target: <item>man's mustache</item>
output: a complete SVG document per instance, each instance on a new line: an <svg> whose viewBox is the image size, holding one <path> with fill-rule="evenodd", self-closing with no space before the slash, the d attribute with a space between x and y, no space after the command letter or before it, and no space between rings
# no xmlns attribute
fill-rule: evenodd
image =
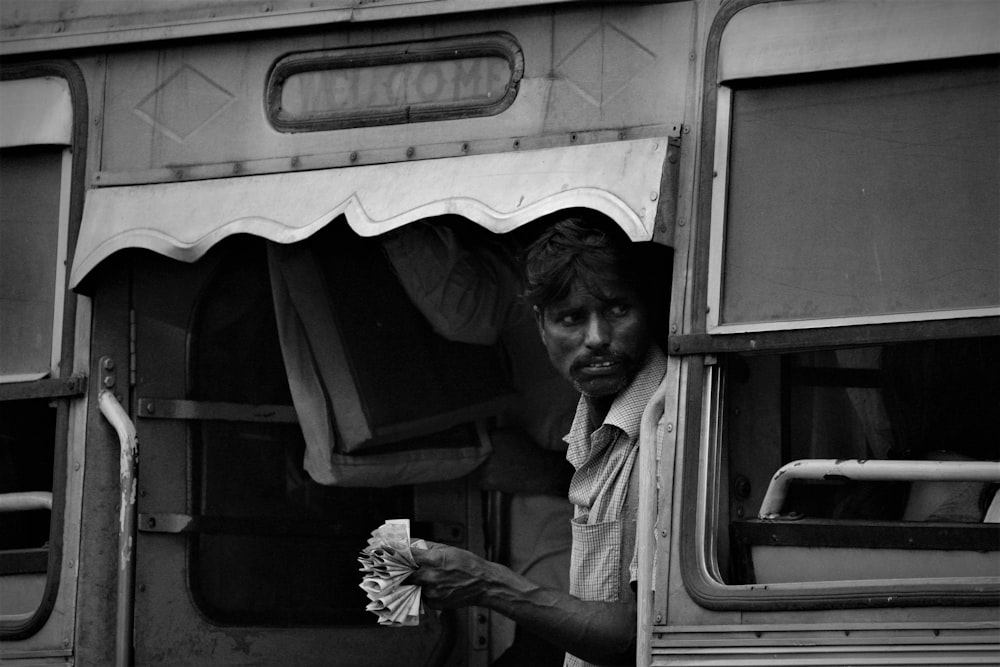
<svg viewBox="0 0 1000 667"><path fill-rule="evenodd" d="M626 363L628 359L627 355L611 352L612 353L586 355L577 359L572 363L570 368L574 371L589 366L603 364L619 364Z"/></svg>

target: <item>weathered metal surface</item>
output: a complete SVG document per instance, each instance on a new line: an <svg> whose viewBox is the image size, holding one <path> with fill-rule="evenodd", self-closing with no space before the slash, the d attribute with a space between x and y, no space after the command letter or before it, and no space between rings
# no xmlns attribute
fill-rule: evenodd
<svg viewBox="0 0 1000 667"><path fill-rule="evenodd" d="M75 396L82 395L85 390L87 378L81 375L75 375L68 378L53 378L21 383L0 384L0 400L18 400L39 398Z"/></svg>
<svg viewBox="0 0 1000 667"><path fill-rule="evenodd" d="M342 214L361 236L373 236L422 218L455 213L500 234L562 208L585 206L606 214L636 240L650 240L657 209L662 170L667 152L667 138L661 138L398 164L364 166L353 169L312 171L203 181L99 189L90 191L70 283L75 285L107 256L123 248L144 248L182 261L195 261L221 239L244 232L282 243L304 240Z"/></svg>
<svg viewBox="0 0 1000 667"><path fill-rule="evenodd" d="M1000 482L1000 463L988 461L882 460L857 460L807 459L793 461L779 468L773 475L758 514L759 519L778 519L790 484L794 480L819 480L830 479L860 481L965 481Z"/></svg>
<svg viewBox="0 0 1000 667"><path fill-rule="evenodd" d="M877 629L866 623L820 624L813 626L773 623L742 627L680 628L656 636L652 643L653 665L694 667L703 665L756 666L820 664L825 665L987 665L996 664L1000 658L996 624L992 622L971 623L965 626L942 621L937 623L920 622L907 624L883 622ZM948 612L942 609L937 611L942 619Z"/></svg>
<svg viewBox="0 0 1000 667"><path fill-rule="evenodd" d="M567 145L584 142L587 132L614 130L631 136L647 127L679 128L684 114L683 92L688 78L691 4L662 5L621 4L574 8L567 13L531 8L513 15L492 15L488 20L445 15L432 22L387 23L379 30L353 25L212 42L191 42L108 54L107 103L103 125L114 130L105 133L99 186L113 175L141 182L197 177L197 167L218 166L213 177L260 173L259 161L282 159L268 168L281 171L314 168L324 155L357 156L349 165L386 161L413 161L440 156L443 143L460 156L462 144L505 140L489 150L518 150L541 137L561 136ZM510 33L523 52L524 72L513 104L496 116L325 131L289 133L275 131L265 114L266 85L271 68L288 53L323 52L391 44L420 44L429 39L466 37L489 31Z"/></svg>
<svg viewBox="0 0 1000 667"><path fill-rule="evenodd" d="M246 422L299 423L294 407L289 405L254 405L223 402L197 401L180 399L148 398L139 397L138 402L138 414L140 418L153 419L212 420Z"/></svg>
<svg viewBox="0 0 1000 667"><path fill-rule="evenodd" d="M168 39L221 36L229 33L337 23L358 23L394 19L416 19L436 15L574 3L582 0L209 0L175 0L167 4L156 0L135 0L125 3L115 0L6 0L0 6L0 55L37 52L60 49L102 47ZM623 4L629 2L650 2L656 0L617 0Z"/></svg>
<svg viewBox="0 0 1000 667"><path fill-rule="evenodd" d="M138 481L138 446L135 428L124 409L110 390L102 390L98 397L99 409L115 430L119 439L119 495L118 573L116 607L115 660L116 667L127 667L131 665L133 652L132 639L134 596L136 529L136 508Z"/></svg>

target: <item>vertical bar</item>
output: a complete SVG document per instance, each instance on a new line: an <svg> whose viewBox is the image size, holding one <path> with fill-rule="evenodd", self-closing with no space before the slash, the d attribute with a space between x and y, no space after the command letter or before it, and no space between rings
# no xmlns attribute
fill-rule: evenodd
<svg viewBox="0 0 1000 667"><path fill-rule="evenodd" d="M132 660L132 641L133 627L136 521L137 465L138 458L136 432L134 425L112 392L103 389L99 395L99 406L102 413L114 428L119 437L120 449L120 494L117 595L115 639L115 667L130 667Z"/></svg>

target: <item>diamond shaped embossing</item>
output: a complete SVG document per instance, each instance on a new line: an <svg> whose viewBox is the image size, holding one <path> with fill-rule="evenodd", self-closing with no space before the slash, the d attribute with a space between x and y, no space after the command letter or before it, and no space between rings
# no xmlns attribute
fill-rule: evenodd
<svg viewBox="0 0 1000 667"><path fill-rule="evenodd" d="M138 103L134 109L135 114L171 139L182 142L213 119L234 100L234 96L225 89L191 66L184 65Z"/></svg>
<svg viewBox="0 0 1000 667"><path fill-rule="evenodd" d="M620 94L641 71L655 61L656 54L618 27L605 22L581 38L556 65L555 72L588 101L596 106L601 106Z"/></svg>

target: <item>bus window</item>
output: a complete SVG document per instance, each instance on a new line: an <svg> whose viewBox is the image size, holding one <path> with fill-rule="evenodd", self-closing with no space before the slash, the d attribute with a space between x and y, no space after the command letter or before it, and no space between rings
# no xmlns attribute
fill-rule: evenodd
<svg viewBox="0 0 1000 667"><path fill-rule="evenodd" d="M967 604L985 604L999 580L1000 527L986 521L1000 481L995 414L1000 407L996 318L1000 311L1000 191L996 99L1000 92L1000 62L993 56L970 57L731 80L719 87L707 286L706 349L720 352L705 374L712 400L701 442L708 497L719 501L705 512L704 541L690 548L708 566L687 569L688 582L705 605L793 605L808 608L827 605L833 590L844 605L890 604L903 590L910 600L962 599Z"/></svg>
<svg viewBox="0 0 1000 667"><path fill-rule="evenodd" d="M995 416L1000 406L1000 337L883 345L879 347L790 354L735 357L727 360L725 449L728 460L732 538L731 581L740 584L865 579L995 575L996 527L982 525L1000 486L1000 467L996 467L998 434ZM970 479L935 479L930 462L983 462L983 467L966 466ZM767 507L772 473L795 460L784 472L792 478L779 506ZM866 550L903 547L912 553L888 558L865 557ZM799 475L794 466L807 467L815 461L817 473ZM884 468L883 474L867 476L865 466ZM934 526L934 532L922 531L913 522ZM831 547L826 559L816 548Z"/></svg>
<svg viewBox="0 0 1000 667"><path fill-rule="evenodd" d="M986 311L1000 303L1000 240L996 223L1000 216L1000 184L996 166L1000 157L996 100L1000 92L1000 66L995 58L975 58L834 72L810 77L788 76L744 81L724 90L731 92L728 162L724 206L713 220L713 244L725 247L712 271L717 273L709 325L716 332L781 329L802 326L950 318Z"/></svg>
<svg viewBox="0 0 1000 667"><path fill-rule="evenodd" d="M62 326L74 311L66 307L65 266L70 219L70 177L74 160L69 146L72 127L72 106L67 81L56 77L4 80L0 85L0 108L6 128L0 137L0 591L0 636L27 636L38 629L54 603L61 560L64 469L70 396L82 393L82 383L71 376L72 360L63 355L72 350L63 340L72 336L72 326Z"/></svg>

